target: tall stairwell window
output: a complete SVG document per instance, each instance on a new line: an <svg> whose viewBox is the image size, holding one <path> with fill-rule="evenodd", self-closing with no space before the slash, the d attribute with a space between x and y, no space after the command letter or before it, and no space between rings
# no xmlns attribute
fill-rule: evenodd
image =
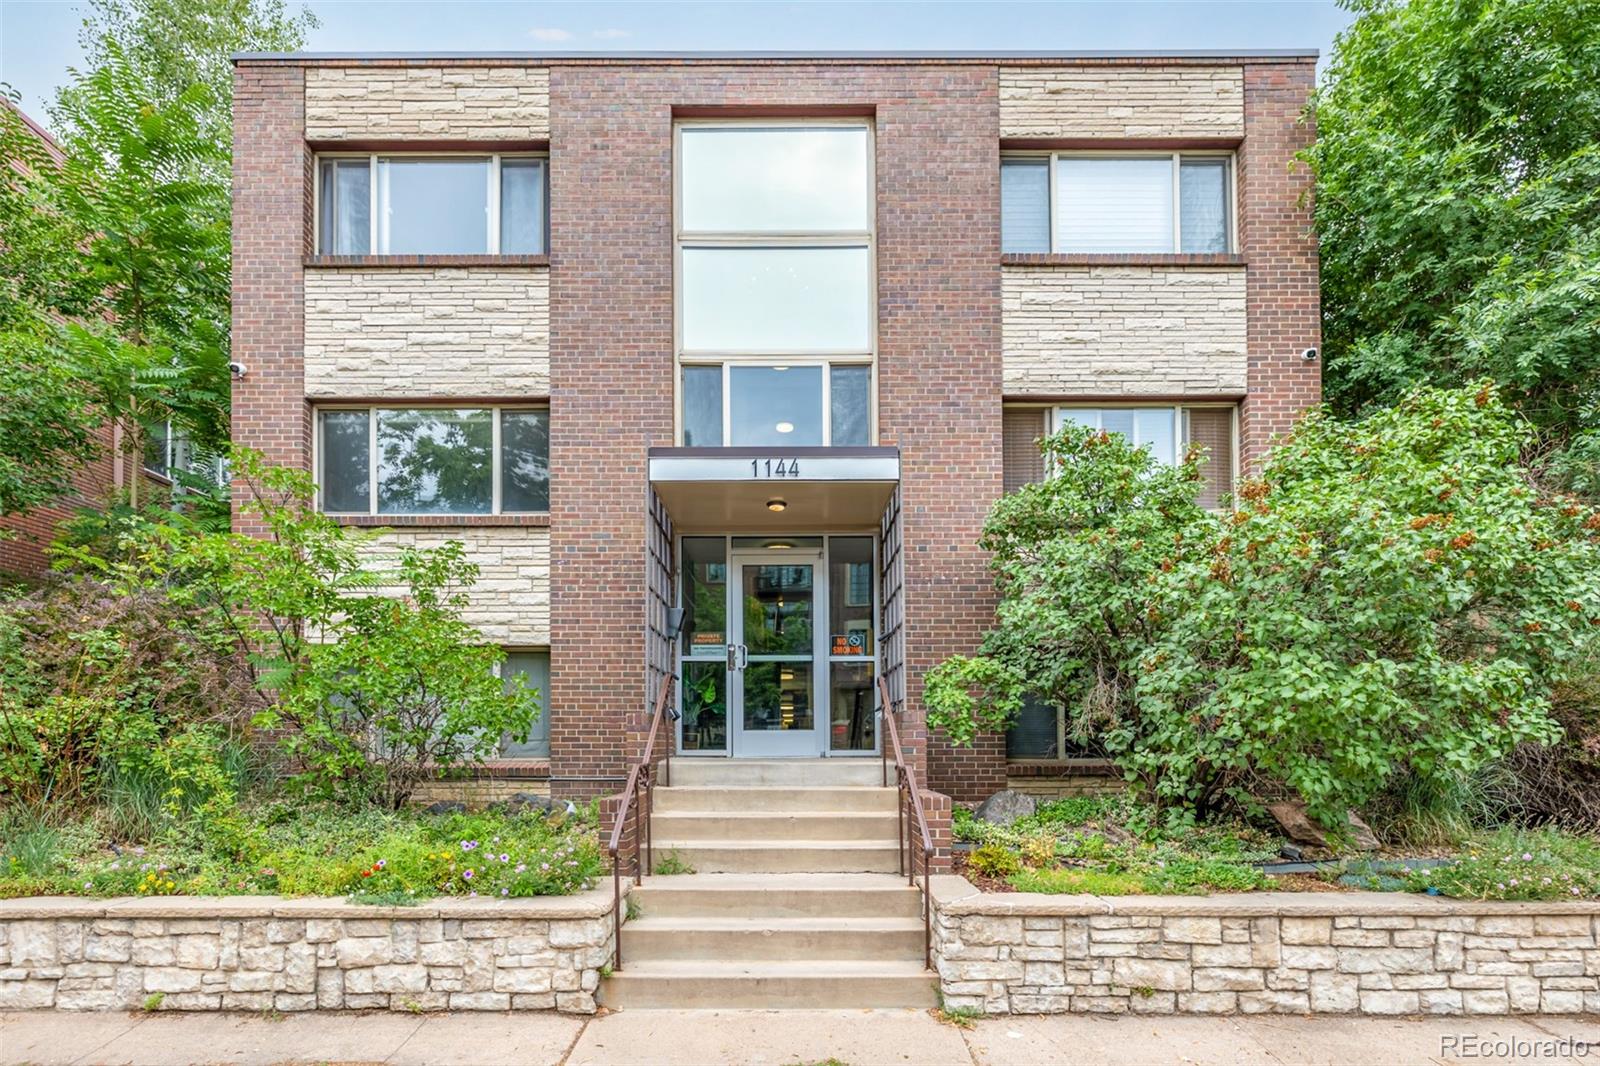
<svg viewBox="0 0 1600 1066"><path fill-rule="evenodd" d="M873 370L876 348L872 131L866 119L753 122L695 121L678 125L676 230L679 441L686 446L867 446L875 441Z"/></svg>

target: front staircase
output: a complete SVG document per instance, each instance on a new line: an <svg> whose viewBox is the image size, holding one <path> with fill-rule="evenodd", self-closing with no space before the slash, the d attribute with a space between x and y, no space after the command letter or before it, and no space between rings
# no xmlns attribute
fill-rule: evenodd
<svg viewBox="0 0 1600 1066"><path fill-rule="evenodd" d="M936 1004L936 978L925 967L921 893L898 874L897 789L882 786L882 764L870 759L768 760L695 759L680 757L671 762L671 785L654 790L652 826L656 866L672 855L695 873L653 875L630 894L634 917L622 927L622 967L601 982L600 1002L611 1008L807 1008L928 1007Z"/></svg>

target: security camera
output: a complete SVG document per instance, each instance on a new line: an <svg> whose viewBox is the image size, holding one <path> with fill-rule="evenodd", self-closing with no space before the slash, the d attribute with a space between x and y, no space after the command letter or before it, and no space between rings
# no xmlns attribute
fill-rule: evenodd
<svg viewBox="0 0 1600 1066"><path fill-rule="evenodd" d="M1319 350L1315 347L1308 347L1301 352L1301 357L1306 361L1317 361L1319 354Z"/></svg>
<svg viewBox="0 0 1600 1066"><path fill-rule="evenodd" d="M237 378L243 378L247 372L247 368L244 363L236 362L229 362L228 367L233 376Z"/></svg>

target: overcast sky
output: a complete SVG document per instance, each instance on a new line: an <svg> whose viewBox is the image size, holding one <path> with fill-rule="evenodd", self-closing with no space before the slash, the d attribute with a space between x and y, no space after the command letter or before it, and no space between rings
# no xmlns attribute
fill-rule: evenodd
<svg viewBox="0 0 1600 1066"><path fill-rule="evenodd" d="M428 51L833 50L1126 50L1314 48L1326 55L1335 34L1351 17L1330 0L1178 0L1174 2L940 3L773 2L673 3L573 3L316 0L307 4L323 22L307 43L311 51ZM75 40L85 5L74 0L0 0L0 79L21 93L24 108L44 122L46 107L81 56Z"/></svg>

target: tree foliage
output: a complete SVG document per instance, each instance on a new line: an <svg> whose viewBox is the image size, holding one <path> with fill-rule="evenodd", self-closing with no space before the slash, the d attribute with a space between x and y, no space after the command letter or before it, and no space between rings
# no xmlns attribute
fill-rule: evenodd
<svg viewBox="0 0 1600 1066"><path fill-rule="evenodd" d="M1314 101L1318 141L1305 155L1316 173L1316 224L1321 238L1327 398L1346 414L1395 402L1417 384L1457 385L1488 374L1506 386L1510 399L1557 445L1600 432L1600 8L1600 0L1347 0L1359 18L1338 38L1332 62ZM1567 483L1600 476L1590 453L1566 461Z"/></svg>
<svg viewBox="0 0 1600 1066"><path fill-rule="evenodd" d="M928 677L929 721L963 742L981 728L1003 728L1027 692L1072 712L1078 728L1099 730L1130 781L1163 803L1204 816L1222 802L1292 792L1330 827L1402 774L1425 780L1473 771L1523 741L1556 739L1549 695L1593 642L1600 622L1600 516L1571 497L1541 495L1516 464L1530 432L1486 383L1468 389L1419 391L1357 422L1315 413L1269 458L1261 478L1244 483L1232 512L1213 515L1197 508L1194 460L1169 470L1118 437L1073 427L1044 443L1053 477L1000 500L984 529L1000 592L999 620L977 659L951 659Z"/></svg>

